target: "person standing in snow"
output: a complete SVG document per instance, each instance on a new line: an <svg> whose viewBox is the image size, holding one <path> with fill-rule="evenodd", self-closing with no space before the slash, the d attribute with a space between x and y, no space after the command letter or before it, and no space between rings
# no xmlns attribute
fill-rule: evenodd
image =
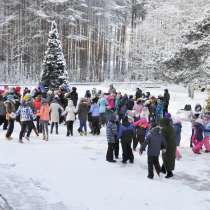
<svg viewBox="0 0 210 210"><path fill-rule="evenodd" d="M137 100L141 98L142 98L142 90L138 88L136 88L136 92L135 96L136 98L135 99Z"/></svg>
<svg viewBox="0 0 210 210"><path fill-rule="evenodd" d="M100 125L99 121L100 123L99 119L100 115L99 108L100 110L98 103L97 105L97 100L95 97L92 102L93 102L90 108L89 114L90 113L91 113L92 125L92 134L95 135L99 135L100 133Z"/></svg>
<svg viewBox="0 0 210 210"><path fill-rule="evenodd" d="M115 148L115 144L117 140L117 131L116 116L113 114L110 118L110 119L107 124L106 129L106 135L108 143L108 147L106 157L106 161L111 162L116 162L116 160L114 160L114 155L113 155Z"/></svg>
<svg viewBox="0 0 210 210"><path fill-rule="evenodd" d="M73 102L73 104L76 108L77 107L78 97L78 93L76 92L77 88L76 87L72 87L72 92L70 94L70 98Z"/></svg>
<svg viewBox="0 0 210 210"><path fill-rule="evenodd" d="M113 84L110 84L108 92L110 94L117 94L116 89L115 89Z"/></svg>
<svg viewBox="0 0 210 210"><path fill-rule="evenodd" d="M121 142L123 153L122 155L123 157L122 163L126 164L129 159L130 164L131 163L134 163L134 157L131 146L132 142L135 137L135 129L133 125L129 123L127 115L122 121L122 125L119 126L118 137L118 139L121 139Z"/></svg>
<svg viewBox="0 0 210 210"><path fill-rule="evenodd" d="M78 112L78 117L80 124L79 128L78 129L78 133L79 131L80 135L84 135L83 134L87 135L87 123L89 108L89 103L88 103L86 98L82 98L80 101L78 108L77 114ZM83 130L84 127L84 132Z"/></svg>
<svg viewBox="0 0 210 210"><path fill-rule="evenodd" d="M104 94L101 94L100 99L98 101L99 108L100 118L100 123L103 127L106 123L106 111L107 101L105 97L104 98Z"/></svg>
<svg viewBox="0 0 210 210"><path fill-rule="evenodd" d="M3 97L4 96L0 95L0 127L3 123L3 130L7 130L7 126L6 115L6 107L4 102Z"/></svg>
<svg viewBox="0 0 210 210"><path fill-rule="evenodd" d="M189 84L188 87L188 95L192 100L194 97L194 88L193 84Z"/></svg>
<svg viewBox="0 0 210 210"><path fill-rule="evenodd" d="M173 120L173 127L175 131L176 139L176 148L177 146L176 151L176 157L178 160L182 157L180 151L178 147L180 146L181 137L182 125L181 120L178 118L177 118Z"/></svg>
<svg viewBox="0 0 210 210"><path fill-rule="evenodd" d="M43 140L44 140L48 141L49 139L48 122L49 124L49 112L50 112L48 100L46 98L42 98L41 101L41 105L40 110L38 114L38 115L40 119L40 125L43 135Z"/></svg>
<svg viewBox="0 0 210 210"><path fill-rule="evenodd" d="M12 138L11 136L13 132L14 128L15 116L16 118L15 113L16 109L15 108L15 104L14 99L12 95L8 95L6 98L8 99L5 101L6 113L6 119L8 123L8 125L6 135L6 139L11 140Z"/></svg>
<svg viewBox="0 0 210 210"><path fill-rule="evenodd" d="M41 106L41 95L37 95L33 102L33 106L35 111L35 113L37 116L36 120L37 122L36 126L38 133L41 133L40 118L38 113L39 113Z"/></svg>
<svg viewBox="0 0 210 210"><path fill-rule="evenodd" d="M171 120L168 118L164 118L160 120L161 132L166 142L166 151L162 153L163 163L161 170L162 173L166 173L167 171L167 175L164 177L167 178L173 177L173 172L172 172L175 168L176 147L176 138L174 129L171 124Z"/></svg>
<svg viewBox="0 0 210 210"><path fill-rule="evenodd" d="M73 124L76 119L76 109L74 105L72 100L68 100L68 105L65 110L66 116L66 120L67 132L67 136L71 135L72 137L73 135Z"/></svg>
<svg viewBox="0 0 210 210"><path fill-rule="evenodd" d="M168 113L168 108L170 100L170 95L167 88L166 90L165 88L164 92L163 101L163 115L164 117L165 113Z"/></svg>
<svg viewBox="0 0 210 210"><path fill-rule="evenodd" d="M29 103L24 100L23 100L21 105L19 107L17 111L16 110L16 115L19 116L20 116L21 128L21 130L19 136L19 142L22 143L23 143L22 139L27 129L28 129L28 130L27 134L26 139L29 140L29 136L31 132L32 129L30 125L31 120L33 120L37 117L33 114L33 112L29 104Z"/></svg>
<svg viewBox="0 0 210 210"><path fill-rule="evenodd" d="M161 169L159 161L160 150L166 147L166 143L164 138L163 135L162 135L159 127L154 127L150 132L140 149L140 153L141 155L147 146L148 146L147 152L148 158L148 178L153 179L154 175L153 168L154 165L156 171L159 177Z"/></svg>
<svg viewBox="0 0 210 210"><path fill-rule="evenodd" d="M62 106L58 103L57 97L55 97L50 106L50 112L51 128L51 135L53 132L54 124L56 128L56 133L58 136L58 126L60 119L60 113L62 113L64 111Z"/></svg>

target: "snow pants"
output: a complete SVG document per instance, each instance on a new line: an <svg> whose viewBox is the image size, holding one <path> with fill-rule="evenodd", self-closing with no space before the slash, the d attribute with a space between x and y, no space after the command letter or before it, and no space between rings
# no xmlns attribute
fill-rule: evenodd
<svg viewBox="0 0 210 210"><path fill-rule="evenodd" d="M203 143L207 152L210 152L210 136L206 136L203 141Z"/></svg>
<svg viewBox="0 0 210 210"><path fill-rule="evenodd" d="M148 156L148 176L149 178L153 178L154 176L153 168L155 168L156 171L159 176L161 168L160 166L159 159L159 157L157 156Z"/></svg>
<svg viewBox="0 0 210 210"><path fill-rule="evenodd" d="M69 135L73 136L73 125L74 121L68 121L66 122L67 130L67 136L69 136Z"/></svg>
<svg viewBox="0 0 210 210"><path fill-rule="evenodd" d="M134 157L131 146L132 140L128 139L124 139L122 140L121 141L121 142L123 154L122 153L123 158L123 162L126 163L128 159L131 163L132 162L134 161Z"/></svg>
<svg viewBox="0 0 210 210"><path fill-rule="evenodd" d="M193 144L192 151L196 154L200 154L204 141L202 140L203 141L198 141L195 137L194 135L192 138L192 146Z"/></svg>

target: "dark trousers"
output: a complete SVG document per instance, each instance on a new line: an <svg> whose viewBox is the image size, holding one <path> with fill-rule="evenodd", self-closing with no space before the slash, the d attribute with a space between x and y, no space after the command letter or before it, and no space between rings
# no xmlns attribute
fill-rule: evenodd
<svg viewBox="0 0 210 210"><path fill-rule="evenodd" d="M40 125L43 135L44 140L46 138L48 141L48 121L40 121Z"/></svg>
<svg viewBox="0 0 210 210"><path fill-rule="evenodd" d="M56 129L56 134L58 134L58 122L52 122L51 125L51 135L53 132L54 124Z"/></svg>
<svg viewBox="0 0 210 210"><path fill-rule="evenodd" d="M115 158L118 158L119 156L119 140L117 140L114 144L114 150Z"/></svg>
<svg viewBox="0 0 210 210"><path fill-rule="evenodd" d="M112 161L113 159L113 155L114 151L115 143L108 143L108 147L106 156L106 160L108 161Z"/></svg>
<svg viewBox="0 0 210 210"><path fill-rule="evenodd" d="M6 136L7 138L11 137L12 134L14 129L14 120L12 119L11 118L8 122L8 126Z"/></svg>
<svg viewBox="0 0 210 210"><path fill-rule="evenodd" d="M42 131L42 127L40 123L40 118L41 117L37 116L36 121L36 126L38 133L41 133Z"/></svg>
<svg viewBox="0 0 210 210"><path fill-rule="evenodd" d="M35 126L33 121L31 120L32 121L28 121L27 120L28 124L27 128L24 132L27 130L27 137L30 137L30 135L33 129L37 136L38 134L38 132Z"/></svg>
<svg viewBox="0 0 210 210"><path fill-rule="evenodd" d="M66 122L67 128L67 136L71 135L72 137L73 135L73 125L74 121L68 121Z"/></svg>
<svg viewBox="0 0 210 210"><path fill-rule="evenodd" d="M153 178L154 176L153 167L155 167L155 169L158 175L160 174L161 166L160 168L159 157L157 156L148 156L148 177Z"/></svg>
<svg viewBox="0 0 210 210"><path fill-rule="evenodd" d="M106 114L104 113L100 113L100 125L105 125L106 123Z"/></svg>
<svg viewBox="0 0 210 210"><path fill-rule="evenodd" d="M78 130L79 132L83 132L83 127L84 129L84 131L87 132L87 121L82 119L79 119L80 123L80 126Z"/></svg>
<svg viewBox="0 0 210 210"><path fill-rule="evenodd" d="M19 140L22 140L23 137L26 132L27 128L28 129L27 133L27 137L29 137L31 132L32 128L30 124L30 121L23 121L25 122L21 122L21 130L19 136Z"/></svg>
<svg viewBox="0 0 210 210"><path fill-rule="evenodd" d="M0 127L3 123L3 130L7 130L8 122L6 119L6 115L2 116L4 115L0 115Z"/></svg>
<svg viewBox="0 0 210 210"><path fill-rule="evenodd" d="M170 105L166 104L163 108L163 115L164 117L167 112L168 114L168 106Z"/></svg>
<svg viewBox="0 0 210 210"><path fill-rule="evenodd" d="M140 144L141 146L143 144L145 140L145 136L143 135L138 135L138 132L136 136L133 140L133 149L135 150L138 145L139 142Z"/></svg>
<svg viewBox="0 0 210 210"><path fill-rule="evenodd" d="M100 134L100 129L99 116L97 117L92 117L92 133L98 135Z"/></svg>
<svg viewBox="0 0 210 210"><path fill-rule="evenodd" d="M129 140L125 140L125 139L121 141L121 143L123 154L122 153L123 158L123 162L127 162L127 160L130 160L130 162L133 162L134 158L133 153L131 147L131 142L133 141Z"/></svg>

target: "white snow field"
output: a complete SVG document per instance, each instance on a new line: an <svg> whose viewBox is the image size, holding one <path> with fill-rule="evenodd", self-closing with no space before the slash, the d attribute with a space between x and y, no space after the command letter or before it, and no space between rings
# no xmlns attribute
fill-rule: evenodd
<svg viewBox="0 0 210 210"><path fill-rule="evenodd" d="M190 122L183 121L182 143L181 150L183 157L181 160L176 162L175 176L171 179L160 178L155 176L154 180L147 179L147 159L146 152L140 157L136 151L134 164L123 165L119 159L117 163L109 163L105 161L105 157L107 146L104 127L100 136L94 136L90 135L81 137L77 132L78 122L75 122L74 131L74 137L66 137L66 129L63 124L59 126L59 136L54 135L50 136L49 142L45 142L39 139L32 134L31 141L23 144L18 144L18 135L21 127L16 123L12 142L5 140L3 130L0 131L0 209L21 210L132 210L210 210L210 154L206 153L199 155L193 154L189 147L189 140L191 132ZM207 93L196 92L194 100L189 99L185 88L177 86L168 86L171 97L170 111L173 115L187 103L195 104L200 102L202 105L207 97ZM130 94L134 93L136 85L117 85L117 90L127 91ZM84 90L93 88L89 86L78 86L79 96L84 96ZM164 87L149 90L156 96L163 92ZM106 90L107 86L96 88Z"/></svg>

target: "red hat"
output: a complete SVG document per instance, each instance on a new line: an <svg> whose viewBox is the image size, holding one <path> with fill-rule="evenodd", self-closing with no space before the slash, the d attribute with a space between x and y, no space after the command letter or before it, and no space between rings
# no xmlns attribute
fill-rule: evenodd
<svg viewBox="0 0 210 210"><path fill-rule="evenodd" d="M21 87L17 86L15 88L15 92L18 93L20 93L21 89Z"/></svg>

